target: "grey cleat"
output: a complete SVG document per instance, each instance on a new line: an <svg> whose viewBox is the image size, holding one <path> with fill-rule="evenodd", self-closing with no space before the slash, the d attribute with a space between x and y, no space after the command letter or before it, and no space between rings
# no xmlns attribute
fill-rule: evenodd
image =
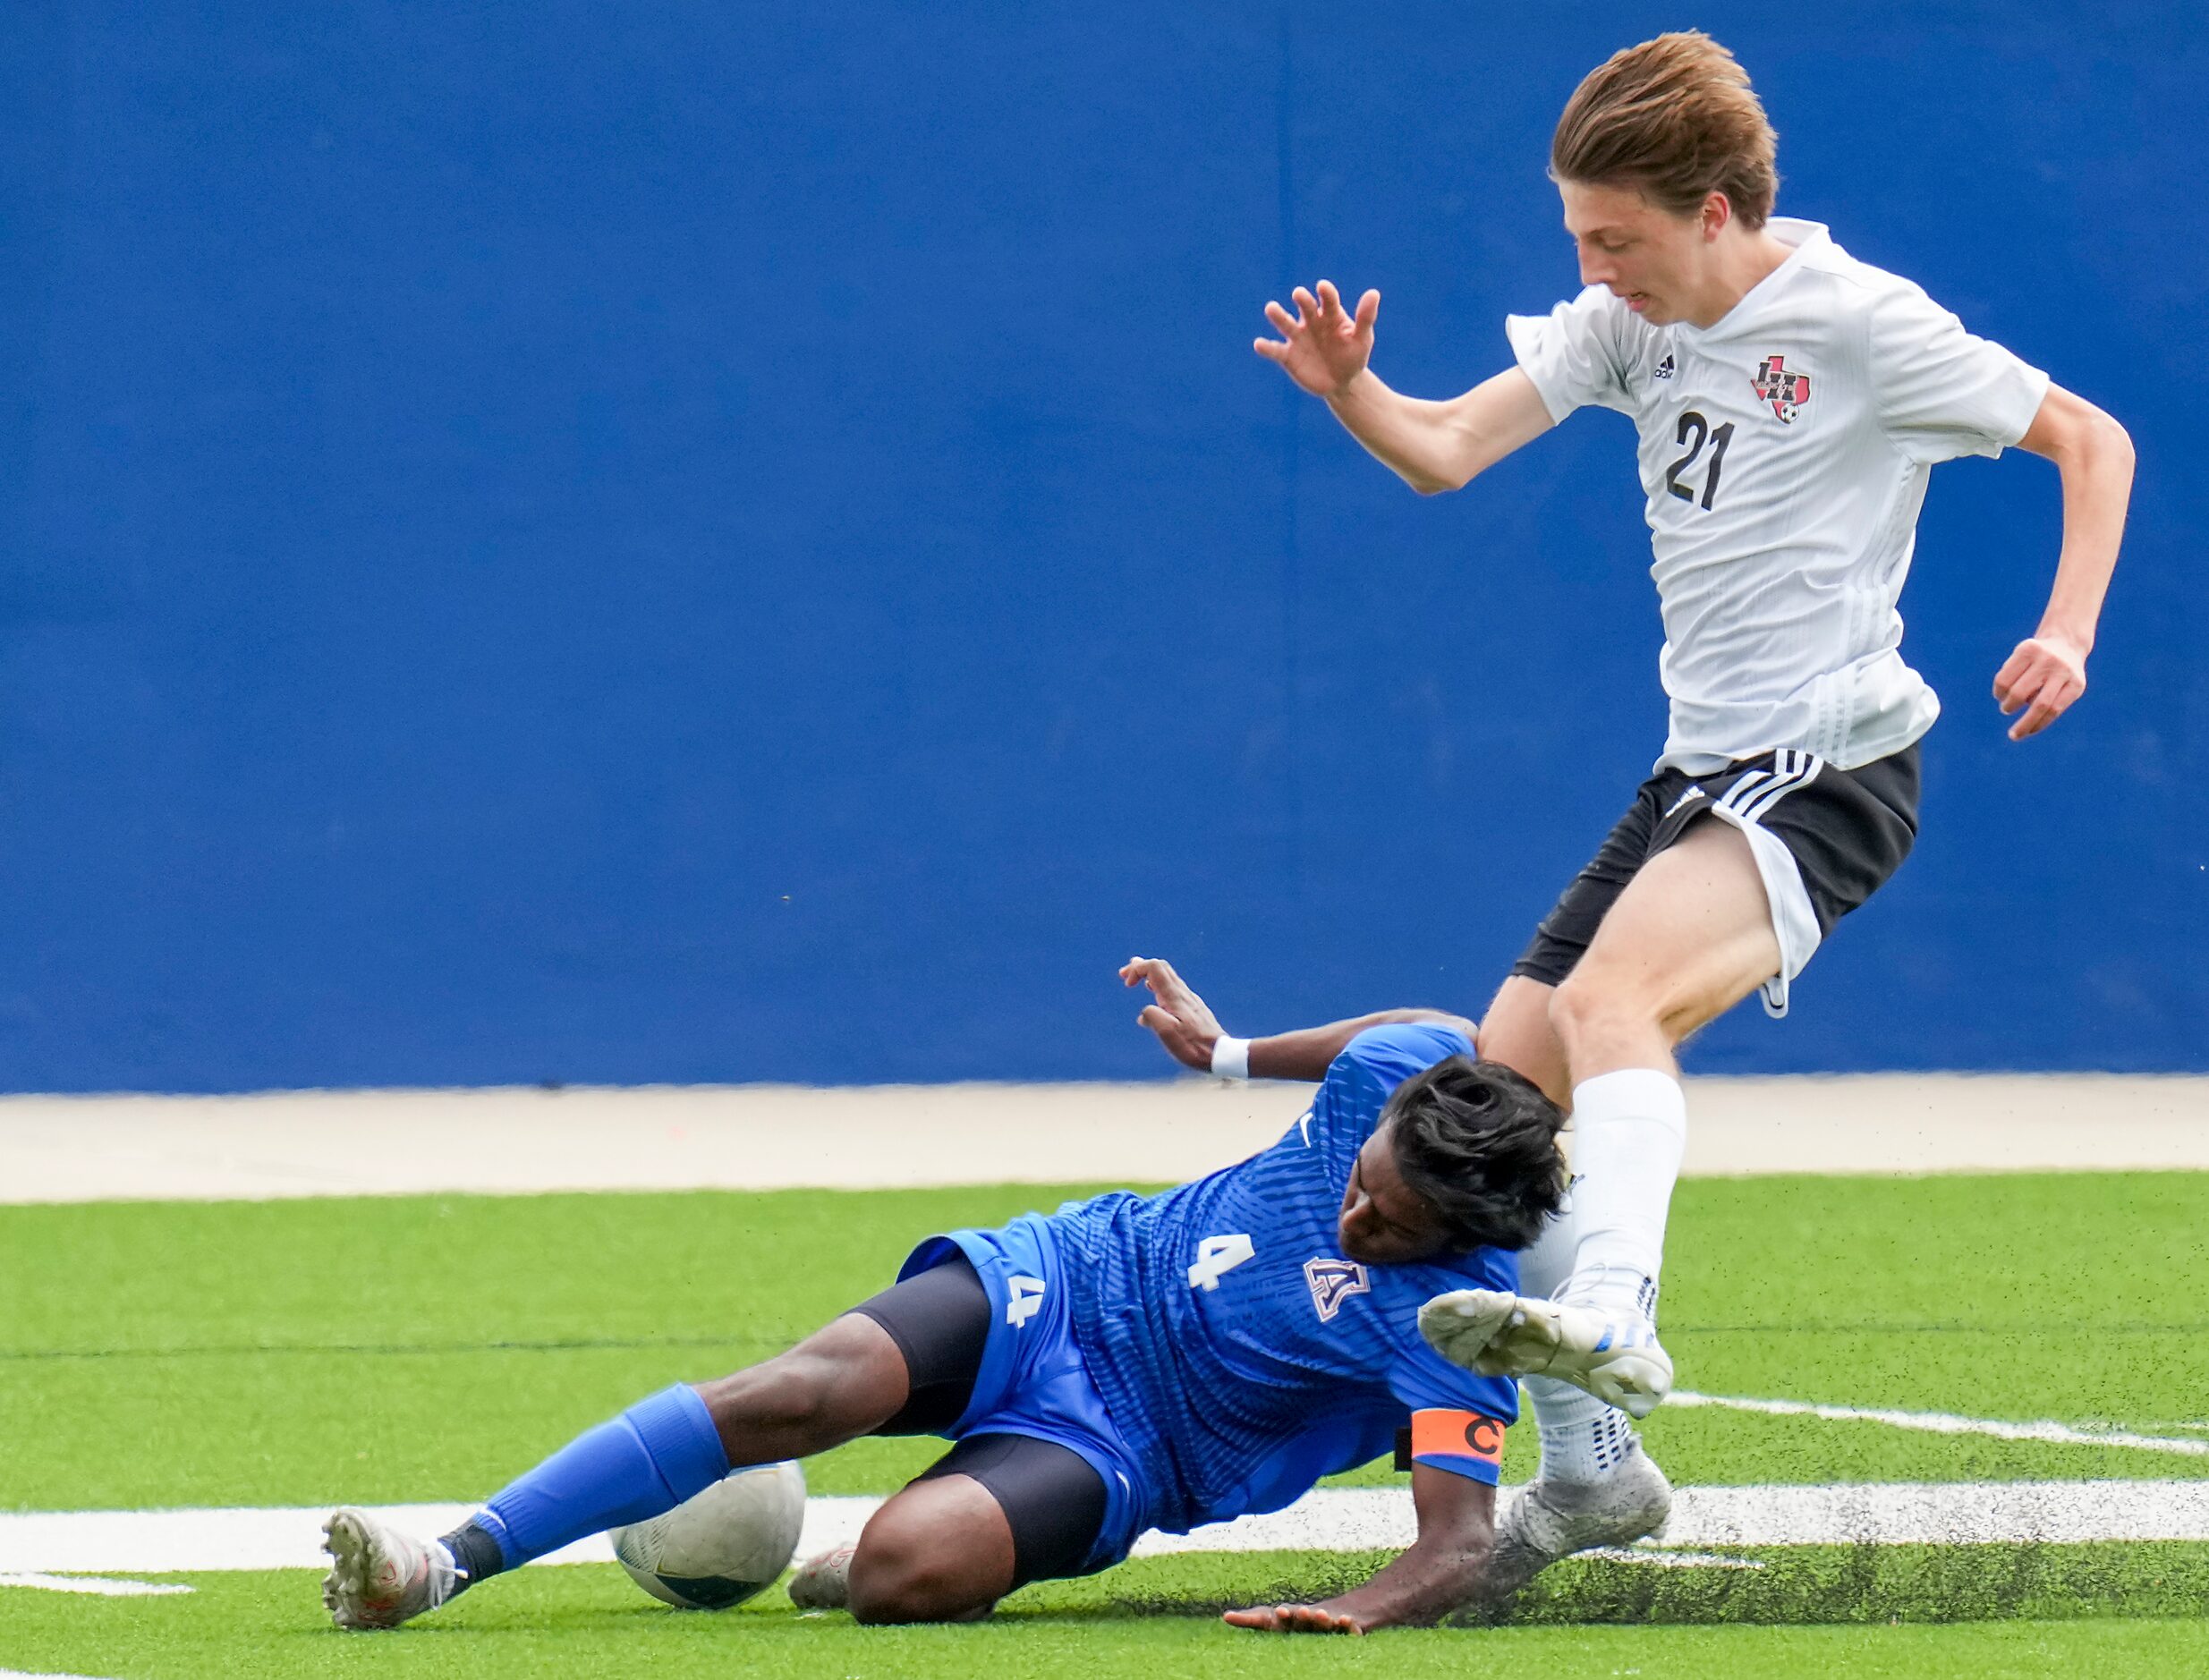
<svg viewBox="0 0 2209 1680"><path fill-rule="evenodd" d="M838 1609L847 1608L849 1593L849 1572L856 1547L848 1544L823 1552L806 1561L794 1574L786 1590L793 1607L802 1610Z"/></svg>
<svg viewBox="0 0 2209 1680"><path fill-rule="evenodd" d="M1673 1492L1665 1475L1636 1441L1631 1453L1612 1471L1594 1482L1559 1482L1542 1477L1520 1489L1507 1505L1499 1522L1493 1554L1479 1594L1483 1602L1500 1603L1528 1584L1541 1571L1564 1557L1594 1548L1622 1546L1659 1533L1669 1515Z"/></svg>
<svg viewBox="0 0 2209 1680"><path fill-rule="evenodd" d="M323 1582L323 1599L336 1626L348 1631L391 1629L446 1602L456 1590L459 1576L449 1554L438 1541L421 1541L387 1526L364 1511L348 1507L336 1512L325 1525L325 1548L334 1562Z"/></svg>

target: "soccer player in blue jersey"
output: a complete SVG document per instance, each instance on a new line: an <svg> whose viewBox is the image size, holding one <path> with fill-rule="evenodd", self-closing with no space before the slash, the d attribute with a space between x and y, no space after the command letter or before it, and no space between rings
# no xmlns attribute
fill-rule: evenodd
<svg viewBox="0 0 2209 1680"><path fill-rule="evenodd" d="M969 1619L1028 1581L1086 1574L1121 1560L1145 1530L1174 1532L1287 1506L1321 1479L1386 1453L1407 1427L1417 1540L1365 1584L1325 1602L1230 1612L1236 1626L1343 1633L1432 1622L1477 1594L1493 1541L1493 1505L1504 1428L1517 1418L1516 1386L1451 1365L1425 1345L1415 1326L1420 1303L1449 1289L1517 1287L1515 1256L1558 1210L1565 1187L1558 1107L1516 1072L1475 1059L1464 1022L1432 1012L1404 1010L1268 1039L1268 1073L1322 1080L1310 1107L1273 1146L1241 1163L1153 1197L1116 1192L991 1230L961 1230L922 1242L895 1284L784 1354L719 1381L671 1387L584 1435L504 1489L453 1534L424 1542L350 1509L331 1517L325 1602L340 1628L388 1628L439 1606L465 1587L593 1533L668 1510L740 1466L803 1457L865 1434L937 1434L956 1445L872 1516L854 1547L809 1563L791 1589L794 1602L845 1606L862 1622Z"/></svg>

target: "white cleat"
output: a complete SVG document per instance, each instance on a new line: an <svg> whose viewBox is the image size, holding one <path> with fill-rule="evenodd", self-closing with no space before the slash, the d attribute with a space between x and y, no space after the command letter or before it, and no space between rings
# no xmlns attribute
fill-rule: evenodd
<svg viewBox="0 0 2209 1680"><path fill-rule="evenodd" d="M1464 1290L1436 1296L1421 1307L1418 1324L1423 1336L1445 1359L1486 1376L1544 1375L1572 1383L1636 1419L1646 1417L1670 1391L1674 1370L1646 1317L1630 1311L1610 1315L1598 1309L1487 1290Z"/></svg>
<svg viewBox="0 0 2209 1680"><path fill-rule="evenodd" d="M334 1562L323 1582L323 1599L335 1625L340 1629L361 1631L393 1628L449 1600L459 1579L449 1554L439 1542L420 1540L384 1525L361 1509L347 1508L336 1511L325 1525L325 1548Z"/></svg>
<svg viewBox="0 0 2209 1680"><path fill-rule="evenodd" d="M856 1546L846 1545L817 1555L802 1565L786 1588L792 1606L802 1610L841 1609L848 1607L849 1573Z"/></svg>
<svg viewBox="0 0 2209 1680"><path fill-rule="evenodd" d="M1494 1549L1479 1593L1483 1600L1499 1603L1522 1589L1550 1565L1568 1555L1598 1548L1623 1546L1656 1534L1669 1517L1673 1492L1663 1472L1636 1443L1632 1452L1610 1472L1593 1482L1562 1482L1542 1477L1522 1488L1507 1504L1498 1523Z"/></svg>

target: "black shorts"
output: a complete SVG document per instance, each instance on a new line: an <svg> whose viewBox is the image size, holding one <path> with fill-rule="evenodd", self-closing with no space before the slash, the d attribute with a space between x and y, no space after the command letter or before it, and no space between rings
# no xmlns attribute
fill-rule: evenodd
<svg viewBox="0 0 2209 1680"><path fill-rule="evenodd" d="M1056 1442L1007 1432L966 1435L916 1480L961 1473L981 1483L1004 1509L1015 1553L1012 1590L1037 1580L1073 1577L1084 1573L1107 1519L1107 1491L1098 1472L1082 1455ZM971 1261L954 1252L943 1263L895 1285L852 1310L879 1323L902 1351L909 1371L910 1396L901 1412L874 1432L885 1435L940 1434L953 1426L968 1407L990 1326L990 1300Z"/></svg>
<svg viewBox="0 0 2209 1680"><path fill-rule="evenodd" d="M1921 754L1915 744L1854 770L1842 770L1808 753L1789 749L1736 762L1717 772L1695 776L1677 769L1660 770L1641 786L1631 807L1543 921L1511 972L1556 986L1576 967L1612 904L1644 864L1706 816L1730 822L1748 838L1766 892L1782 957L1781 972L1764 986L1765 1008L1775 1016L1786 1014L1789 984L1839 918L1865 902L1901 865L1916 836Z"/></svg>

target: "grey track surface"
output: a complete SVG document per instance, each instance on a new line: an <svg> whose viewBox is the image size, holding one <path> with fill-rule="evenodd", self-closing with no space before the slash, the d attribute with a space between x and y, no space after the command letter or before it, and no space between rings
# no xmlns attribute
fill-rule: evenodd
<svg viewBox="0 0 2209 1680"><path fill-rule="evenodd" d="M1159 1083L820 1088L770 1087L293 1092L228 1097L0 1098L0 1203L140 1199L212 1200L439 1192L528 1192L560 1190L909 1186L997 1182L1173 1181L1196 1175L1268 1144L1302 1113L1310 1088L1288 1084L1237 1085L1197 1077ZM2090 1076L1867 1075L1824 1078L1690 1080L1687 1173L1696 1175L2209 1167L2209 1079Z"/></svg>

